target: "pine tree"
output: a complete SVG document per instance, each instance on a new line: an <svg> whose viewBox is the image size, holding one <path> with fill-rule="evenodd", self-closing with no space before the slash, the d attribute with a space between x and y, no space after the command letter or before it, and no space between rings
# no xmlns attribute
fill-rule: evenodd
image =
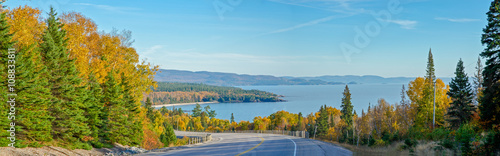
<svg viewBox="0 0 500 156"><path fill-rule="evenodd" d="M65 31L62 29L63 25L56 16L55 10L52 7L46 22L48 26L42 37L43 43L40 45L43 61L48 70L49 87L52 95L54 97L50 108L51 115L56 119L52 123L52 134L54 138L63 141L60 143L78 148L85 147L85 144L80 144L81 139L91 134L86 123L86 119L84 115L84 108L86 107L83 103L85 96L85 91L81 84L82 80L78 76L78 72L75 67L74 60L70 59L66 47Z"/></svg>
<svg viewBox="0 0 500 156"><path fill-rule="evenodd" d="M484 79L483 86L483 95L480 99L480 118L485 128L489 129L495 125L497 126L500 125L500 71L500 65L500 41L498 37L500 33L500 16L497 15L500 14L500 0L495 0L491 2L491 5L487 13L488 19L487 17L488 22L487 27L483 29L483 33L481 43L486 46L485 50L479 55L486 59L486 65L483 72Z"/></svg>
<svg viewBox="0 0 500 156"><path fill-rule="evenodd" d="M117 83L114 77L114 72L113 70L108 73L106 77L106 82L102 86L103 90L103 94L102 103L106 106L104 111L107 116L107 120L105 120L106 127L102 131L104 135L105 142L111 144L113 143L128 144L128 138L123 137L123 135L128 136L128 131L126 125L127 120L127 116L122 114L128 112L124 106L121 86Z"/></svg>
<svg viewBox="0 0 500 156"><path fill-rule="evenodd" d="M473 97L473 93L466 74L464 68L462 60L460 59L457 65L455 76L450 83L450 89L447 94L452 98L452 102L449 108L448 115L452 118L448 119L454 128L458 128L462 124L469 121L471 118L474 110L474 106L472 103Z"/></svg>
<svg viewBox="0 0 500 156"><path fill-rule="evenodd" d="M0 146L6 146L11 142L6 138L10 136L10 133L6 131L10 128L10 121L7 117L10 110L9 105L3 102L8 101L7 100L7 95L8 91L7 84L7 71L8 49L13 48L14 42L11 42L12 34L9 34L9 26L6 21L6 13L4 12L0 14L0 99L3 103L0 106Z"/></svg>
<svg viewBox="0 0 500 156"><path fill-rule="evenodd" d="M343 93L342 103L340 107L341 107L341 111L342 115L341 114L341 119L345 122L347 130L350 130L351 126L352 128L353 120L353 106L351 102L351 96L350 91L347 85L346 86Z"/></svg>

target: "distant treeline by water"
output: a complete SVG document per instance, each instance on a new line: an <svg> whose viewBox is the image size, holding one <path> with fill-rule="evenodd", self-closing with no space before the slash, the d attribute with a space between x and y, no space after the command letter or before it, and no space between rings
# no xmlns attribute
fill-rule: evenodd
<svg viewBox="0 0 500 156"><path fill-rule="evenodd" d="M151 93L145 96L145 98L150 97L154 104L164 104L181 103L204 102L209 102L216 101L222 103L249 102L279 102L285 100L279 99L280 96L273 93L263 91L255 90L246 90L239 88L235 87L231 87L215 86L197 83L188 83L166 82L158 82L158 87Z"/></svg>

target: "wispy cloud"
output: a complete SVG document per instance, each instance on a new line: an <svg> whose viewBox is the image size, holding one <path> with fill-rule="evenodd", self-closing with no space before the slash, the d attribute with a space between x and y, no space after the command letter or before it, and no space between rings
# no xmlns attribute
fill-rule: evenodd
<svg viewBox="0 0 500 156"><path fill-rule="evenodd" d="M320 10L324 10L334 12L346 14L352 14L350 15L366 12L366 10L362 8L356 8L356 9L352 7L352 3L356 2L361 0L269 0L267 1L278 3L303 7L311 8Z"/></svg>
<svg viewBox="0 0 500 156"><path fill-rule="evenodd" d="M332 20L336 18L344 17L346 16L329 16L324 18L318 19L304 23L296 25L291 27L280 29L265 33L258 35L259 36L267 35L271 34L280 33L286 32L301 28L309 26L312 26L321 23L326 22Z"/></svg>
<svg viewBox="0 0 500 156"><path fill-rule="evenodd" d="M140 8L126 7L120 7L105 5L98 4L84 3L74 3L75 5L88 6L89 6L105 10L109 11L120 12L132 11L141 10Z"/></svg>
<svg viewBox="0 0 500 156"><path fill-rule="evenodd" d="M414 29L418 22L417 21L407 20L390 20L386 22L397 24L400 25L401 28L406 29Z"/></svg>
<svg viewBox="0 0 500 156"><path fill-rule="evenodd" d="M478 19L462 18L450 18L436 17L435 20L440 20L452 22L462 23L466 22L470 22L481 21Z"/></svg>

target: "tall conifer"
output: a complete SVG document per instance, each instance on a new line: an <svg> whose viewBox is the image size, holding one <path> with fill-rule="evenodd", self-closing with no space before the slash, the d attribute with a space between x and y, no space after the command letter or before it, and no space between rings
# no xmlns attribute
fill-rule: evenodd
<svg viewBox="0 0 500 156"><path fill-rule="evenodd" d="M84 110L86 106L83 102L86 92L81 84L82 80L78 76L78 72L75 66L74 60L69 58L69 55L66 46L65 31L62 29L63 25L56 16L55 9L51 8L48 19L46 21L48 26L44 32L42 37L43 43L40 45L43 61L48 70L49 87L53 98L50 109L51 115L56 119L52 123L53 132L53 137L80 147L79 144L85 136L91 135L84 114Z"/></svg>
<svg viewBox="0 0 500 156"><path fill-rule="evenodd" d="M479 104L481 120L485 128L490 128L494 126L494 125L499 126L500 124L500 60L500 41L499 37L500 31L500 16L497 15L500 14L500 0L495 0L491 2L489 10L486 14L488 23L483 30L482 41L481 39L482 44L486 46L485 50L479 55L486 59L486 64L482 75L484 76L483 87L483 95L480 99L480 106Z"/></svg>
<svg viewBox="0 0 500 156"><path fill-rule="evenodd" d="M450 89L447 94L452 98L452 102L448 110L448 115L452 118L448 119L454 128L458 128L461 124L466 122L470 120L472 116L474 110L473 99L473 93L467 76L465 72L462 60L460 59L457 65L456 69L455 76L450 83Z"/></svg>
<svg viewBox="0 0 500 156"><path fill-rule="evenodd" d="M6 138L11 134L5 130L10 129L10 121L7 117L9 112L10 107L5 103L3 103L7 101L7 95L8 91L7 84L7 71L8 49L13 48L14 42L11 41L12 37L12 34L9 34L9 26L6 20L6 13L4 12L0 14L0 100L3 102L0 106L0 128L1 126L0 133L0 146L7 146L10 141Z"/></svg>

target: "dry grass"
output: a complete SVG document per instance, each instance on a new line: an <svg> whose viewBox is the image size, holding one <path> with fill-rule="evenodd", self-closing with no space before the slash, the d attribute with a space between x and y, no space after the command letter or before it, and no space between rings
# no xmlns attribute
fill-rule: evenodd
<svg viewBox="0 0 500 156"><path fill-rule="evenodd" d="M436 142L427 142L419 141L419 144L415 147L414 152L410 152L409 150L405 150L400 147L405 144L401 140L400 142L396 142L390 145L382 147L357 146L348 144L329 141L327 141L343 147L353 151L353 155L358 156L397 156L406 155L427 156L431 156L452 155L457 154L452 151L447 149L440 151L435 150L435 147L438 146Z"/></svg>

